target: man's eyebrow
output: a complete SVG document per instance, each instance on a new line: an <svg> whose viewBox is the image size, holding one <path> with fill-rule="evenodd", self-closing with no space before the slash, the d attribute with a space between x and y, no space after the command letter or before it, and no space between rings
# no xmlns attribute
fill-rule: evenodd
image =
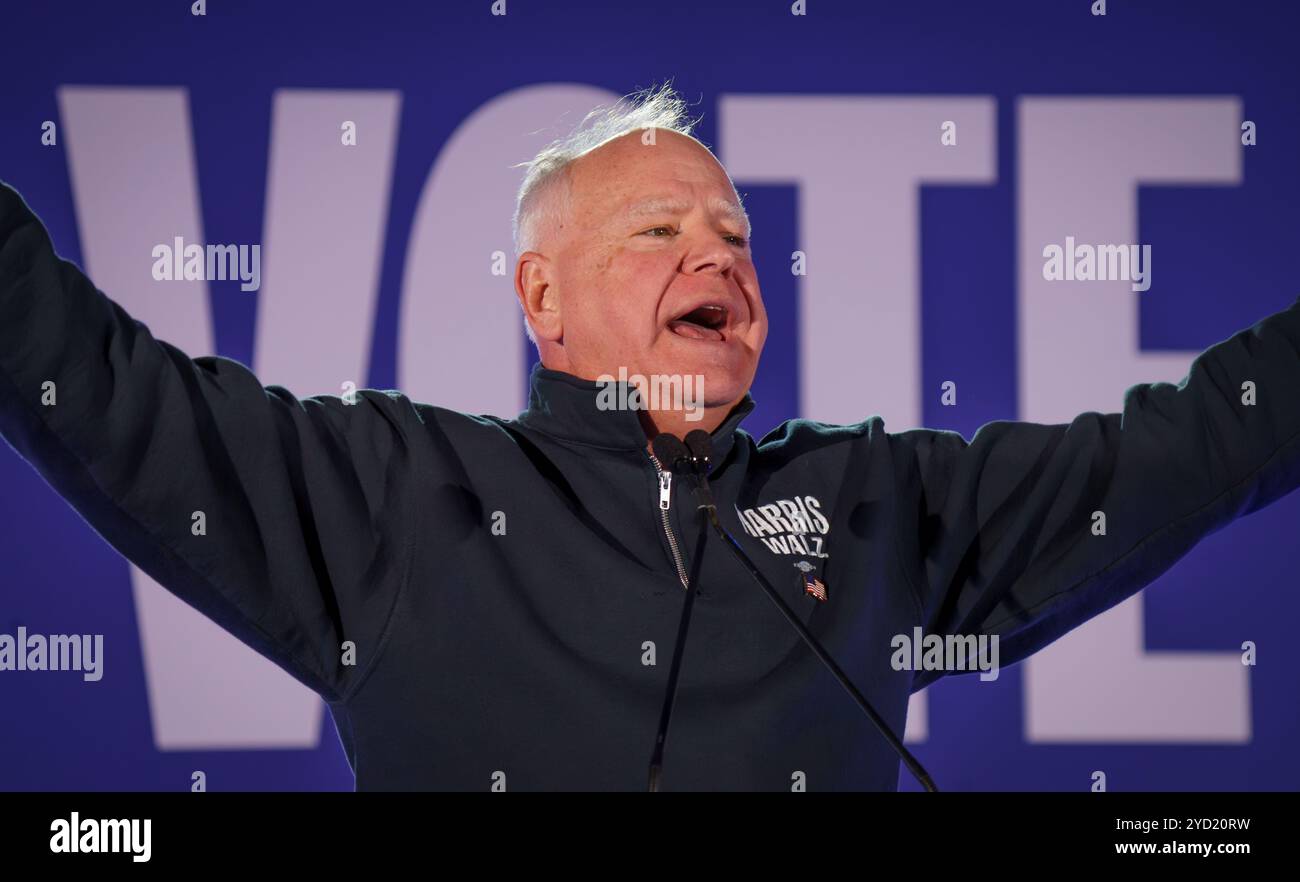
<svg viewBox="0 0 1300 882"><path fill-rule="evenodd" d="M744 227L748 236L751 231L751 224L748 215L743 206L729 200L719 199L714 204L715 208L738 224Z"/></svg>
<svg viewBox="0 0 1300 882"><path fill-rule="evenodd" d="M628 207L623 214L628 218L632 218L659 213L680 213L689 209L690 204L678 199L660 197L643 200ZM730 200L716 197L710 204L714 211L724 215L746 228L747 234L750 229L750 221L743 207Z"/></svg>
<svg viewBox="0 0 1300 882"><path fill-rule="evenodd" d="M661 213L674 213L686 211L689 207L688 203L675 199L661 197L646 199L631 205L622 213L627 217L636 217Z"/></svg>

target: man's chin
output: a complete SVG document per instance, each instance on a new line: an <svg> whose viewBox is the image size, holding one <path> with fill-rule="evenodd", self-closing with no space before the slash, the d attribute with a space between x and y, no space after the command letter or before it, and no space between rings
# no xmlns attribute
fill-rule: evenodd
<svg viewBox="0 0 1300 882"><path fill-rule="evenodd" d="M654 377L665 383L680 384L693 408L712 408L730 407L747 392L753 378L755 366L748 349L727 345L717 347L673 346L656 353L652 360L654 375L647 374L648 379Z"/></svg>

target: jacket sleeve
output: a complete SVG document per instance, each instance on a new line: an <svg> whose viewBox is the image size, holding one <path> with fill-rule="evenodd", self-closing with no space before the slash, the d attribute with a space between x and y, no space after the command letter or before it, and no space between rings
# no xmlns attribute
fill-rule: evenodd
<svg viewBox="0 0 1300 882"><path fill-rule="evenodd" d="M263 387L244 365L221 357L192 358L152 334L94 286L75 265L56 256L46 229L14 190L0 183L0 434L109 543L163 586L329 701L345 697L372 662L405 573L414 526L407 478L411 472L409 436L419 418L409 401L395 393L361 390L353 404L329 395L299 400L280 386ZM355 642L355 663L343 664L341 643Z"/></svg>
<svg viewBox="0 0 1300 882"><path fill-rule="evenodd" d="M891 436L902 453L904 494L915 500L916 524L898 533L903 567L914 579L924 634L998 635L1000 665L1016 662L1135 593L1167 570L1205 536L1279 498L1300 485L1300 301L1200 353L1181 382L1134 385L1125 392L1121 413L1083 412L1066 425L997 421L982 426L968 444L958 432L918 429ZM942 671L919 671L912 686L915 691L943 675Z"/></svg>

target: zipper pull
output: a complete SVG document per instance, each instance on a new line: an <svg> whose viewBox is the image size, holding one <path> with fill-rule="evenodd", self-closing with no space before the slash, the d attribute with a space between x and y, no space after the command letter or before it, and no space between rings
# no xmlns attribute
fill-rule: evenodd
<svg viewBox="0 0 1300 882"><path fill-rule="evenodd" d="M659 477L660 488L659 501L659 506L662 511L667 511L670 509L671 495L672 473L667 471L661 471Z"/></svg>

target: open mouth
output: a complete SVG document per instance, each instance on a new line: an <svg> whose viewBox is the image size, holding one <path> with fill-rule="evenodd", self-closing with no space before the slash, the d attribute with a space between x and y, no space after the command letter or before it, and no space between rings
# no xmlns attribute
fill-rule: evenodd
<svg viewBox="0 0 1300 882"><path fill-rule="evenodd" d="M724 306L713 304L704 304L668 322L668 328L677 335L691 339L721 341L725 339L723 332L728 320L728 309Z"/></svg>

